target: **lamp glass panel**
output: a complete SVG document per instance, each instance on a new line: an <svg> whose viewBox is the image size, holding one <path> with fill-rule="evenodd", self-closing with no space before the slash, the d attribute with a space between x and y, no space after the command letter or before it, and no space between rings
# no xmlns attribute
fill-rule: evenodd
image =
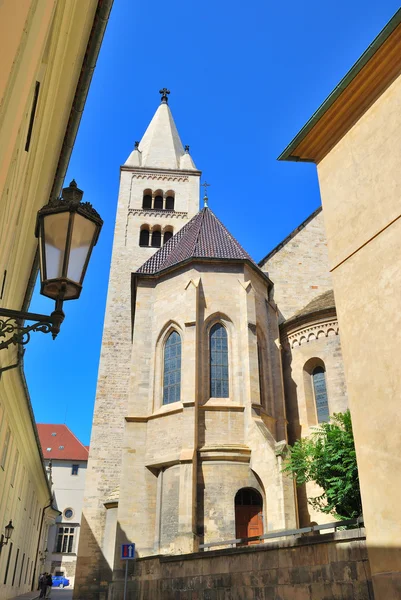
<svg viewBox="0 0 401 600"><path fill-rule="evenodd" d="M71 242L69 261L68 266L67 277L73 281L81 284L82 274L88 254L91 250L92 244L96 230L96 224L88 219L79 214L75 214Z"/></svg>
<svg viewBox="0 0 401 600"><path fill-rule="evenodd" d="M46 279L55 279L63 276L62 272L68 228L68 224L70 212L61 212L55 214L44 216L44 223L45 250L46 268Z"/></svg>

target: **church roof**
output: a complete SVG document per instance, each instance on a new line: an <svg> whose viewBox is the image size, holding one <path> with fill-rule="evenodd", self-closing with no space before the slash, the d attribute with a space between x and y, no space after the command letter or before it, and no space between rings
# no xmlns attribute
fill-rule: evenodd
<svg viewBox="0 0 401 600"><path fill-rule="evenodd" d="M312 315L322 315L328 313L335 312L336 310L334 294L333 290L329 290L316 297L304 307L287 320L281 326L287 328L292 326L296 323L308 321Z"/></svg>
<svg viewBox="0 0 401 600"><path fill-rule="evenodd" d="M236 260L250 261L255 268L259 269L249 255L208 207L205 207L199 212L161 248L141 266L137 273L150 275L159 273L188 260L193 259Z"/></svg>
<svg viewBox="0 0 401 600"><path fill-rule="evenodd" d="M129 167L159 168L179 170L196 170L195 164L189 154L188 147L185 151L183 146L170 109L167 102L162 102L156 111L142 139L137 147L131 153L124 166Z"/></svg>

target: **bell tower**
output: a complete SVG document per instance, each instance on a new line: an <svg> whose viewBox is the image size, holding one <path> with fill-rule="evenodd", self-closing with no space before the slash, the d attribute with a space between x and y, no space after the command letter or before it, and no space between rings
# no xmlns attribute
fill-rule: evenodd
<svg viewBox="0 0 401 600"><path fill-rule="evenodd" d="M113 566L109 549L114 547L114 541L107 535L106 508L110 496L117 501L121 467L121 455L129 386L132 344L131 295L131 275L199 211L199 188L201 172L197 170L189 152L189 147L182 144L168 104L169 89L163 88L161 92L161 102L140 142L136 142L133 150L120 171L120 184L100 360L87 475L76 580L77 586L85 586L88 582L108 580Z"/></svg>
<svg viewBox="0 0 401 600"><path fill-rule="evenodd" d="M130 248L132 270L136 270L159 248L199 211L199 196L200 172L196 168L189 152L189 146L183 147L168 104L169 89L163 88L161 92L161 102L141 141L137 142L126 162L121 168L121 178L119 204L125 207L121 210L126 221L126 230L124 243Z"/></svg>

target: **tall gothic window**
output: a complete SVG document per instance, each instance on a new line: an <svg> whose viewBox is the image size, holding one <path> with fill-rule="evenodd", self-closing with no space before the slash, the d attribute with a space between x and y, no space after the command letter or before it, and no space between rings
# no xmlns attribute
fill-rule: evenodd
<svg viewBox="0 0 401 600"><path fill-rule="evenodd" d="M226 330L219 322L212 327L210 334L210 396L213 398L229 398L228 359L228 343Z"/></svg>
<svg viewBox="0 0 401 600"><path fill-rule="evenodd" d="M169 336L165 344L164 351L164 365L163 388L163 404L168 404L180 401L181 368L181 339L179 334L174 330Z"/></svg>
<svg viewBox="0 0 401 600"><path fill-rule="evenodd" d="M330 421L329 420L330 417L329 412L325 372L324 367L318 366L313 370L312 375L314 391L316 406L317 413L318 423Z"/></svg>

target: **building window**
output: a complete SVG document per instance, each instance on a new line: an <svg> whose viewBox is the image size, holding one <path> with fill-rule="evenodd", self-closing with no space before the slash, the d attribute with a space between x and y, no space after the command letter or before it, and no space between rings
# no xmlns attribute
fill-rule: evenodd
<svg viewBox="0 0 401 600"><path fill-rule="evenodd" d="M159 230L154 230L152 233L152 244L151 242L152 247L159 248L161 247L161 231Z"/></svg>
<svg viewBox="0 0 401 600"><path fill-rule="evenodd" d="M17 572L17 568L19 555L19 549L17 549L16 559L15 562L13 575L12 582L12 586L14 586L16 573Z"/></svg>
<svg viewBox="0 0 401 600"><path fill-rule="evenodd" d="M175 330L169 335L164 348L164 365L163 388L163 404L168 404L180 401L181 364L181 339L179 334Z"/></svg>
<svg viewBox="0 0 401 600"><path fill-rule="evenodd" d="M10 428L7 428L7 430L3 446L0 463L1 468L4 470L6 465L8 449L9 447L10 437L11 435Z"/></svg>
<svg viewBox="0 0 401 600"><path fill-rule="evenodd" d="M19 581L18 585L21 586L22 577L23 573L24 564L25 560L25 554L24 552L22 559L21 568L20 572Z"/></svg>
<svg viewBox="0 0 401 600"><path fill-rule="evenodd" d="M73 553L73 548L74 537L75 527L60 527L58 531L57 539L56 552L59 553Z"/></svg>
<svg viewBox="0 0 401 600"><path fill-rule="evenodd" d="M66 508L64 512L64 516L66 519L70 519L72 518L74 514L72 509L70 508Z"/></svg>
<svg viewBox="0 0 401 600"><path fill-rule="evenodd" d="M4 585L6 585L7 581L8 574L10 563L13 545L13 543L11 542L9 547L9 551L7 560L5 573L4 580Z"/></svg>
<svg viewBox="0 0 401 600"><path fill-rule="evenodd" d="M14 487L18 466L19 456L19 452L17 448L15 452L15 453L13 466L11 474L11 481L10 483L12 487Z"/></svg>
<svg viewBox="0 0 401 600"><path fill-rule="evenodd" d="M147 228L142 228L140 232L139 245L141 246L148 247L149 245L149 236L150 238L149 229Z"/></svg>
<svg viewBox="0 0 401 600"><path fill-rule="evenodd" d="M72 467L71 475L78 475L79 465L77 464L73 464Z"/></svg>
<svg viewBox="0 0 401 600"><path fill-rule="evenodd" d="M228 364L228 343L226 330L219 322L212 327L210 334L210 396L213 398L229 398Z"/></svg>
<svg viewBox="0 0 401 600"><path fill-rule="evenodd" d="M174 196L170 195L166 196L166 210L174 210Z"/></svg>
<svg viewBox="0 0 401 600"><path fill-rule="evenodd" d="M163 210L163 196L161 192L156 192L156 194L154 198L154 209L157 210Z"/></svg>
<svg viewBox="0 0 401 600"><path fill-rule="evenodd" d="M25 151L29 151L32 133L34 122L37 105L40 87L40 82L36 81L35 86L32 105L30 118L29 122L27 135L25 147Z"/></svg>
<svg viewBox="0 0 401 600"><path fill-rule="evenodd" d="M163 238L163 242L164 244L168 242L173 236L173 232L171 231L165 231L164 234Z"/></svg>
<svg viewBox="0 0 401 600"><path fill-rule="evenodd" d="M325 422L329 421L330 416L329 413L325 372L324 367L318 366L313 370L312 375L314 392L316 407L318 423Z"/></svg>
<svg viewBox="0 0 401 600"><path fill-rule="evenodd" d="M151 209L152 207L152 199L151 190L146 190L144 191L142 207L144 209Z"/></svg>

